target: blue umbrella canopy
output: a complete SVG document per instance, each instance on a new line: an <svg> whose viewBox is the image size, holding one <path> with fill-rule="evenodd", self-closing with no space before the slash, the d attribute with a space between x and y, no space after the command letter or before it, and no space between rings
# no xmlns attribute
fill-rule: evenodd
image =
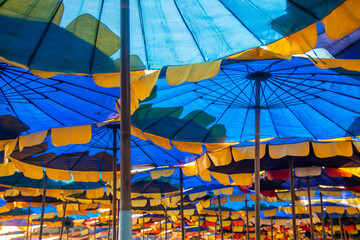
<svg viewBox="0 0 360 240"><path fill-rule="evenodd" d="M30 71L24 69L0 62L0 119L6 118L9 123L5 127L9 130L9 126L14 128L16 124L11 124L10 116L19 121L23 124L21 132L31 133L57 127L70 126L93 123L106 120L117 112L115 102L120 97L119 88L102 88L96 85L92 78L83 76L63 76L59 75L45 79L33 75Z"/></svg>
<svg viewBox="0 0 360 240"><path fill-rule="evenodd" d="M164 77L156 84L151 97L141 103L139 108L132 117L132 124L145 132L151 133L175 141L199 143L241 142L254 139L255 108L260 108L260 138L279 137L306 137L314 139L326 139L345 136L355 136L360 134L360 127L359 118L360 114L358 93L360 89L359 78L360 74L342 69L320 69L312 64L309 59L295 58L290 61L286 60L228 61L223 62L219 73L215 78L203 80L195 83L188 82L175 86L170 86ZM255 94L255 84L259 83L259 93ZM259 102L255 102L258 96Z"/></svg>
<svg viewBox="0 0 360 240"><path fill-rule="evenodd" d="M87 178L90 182L94 180L96 174L99 179L99 172L106 172L111 173L113 170L113 149L117 149L117 164L120 164L120 146L115 143L120 143L120 132L118 123L114 123L101 126L92 125L91 141L86 144L73 144L62 146L54 146L51 140L52 135L50 133L43 143L32 147L28 147L21 151L18 149L12 153L11 157L14 164L26 164L25 168L29 174L24 173L30 177L34 175L30 170L31 167L42 167L46 170L61 170L58 175L47 176L60 180L71 179L71 175L75 173L82 176L88 173L93 177ZM179 151L175 148L170 150L160 147L149 140L147 141L131 136L131 149L132 153L131 158L132 169L134 172L148 170L153 168L173 166L185 163L193 162L199 155ZM63 170L71 172L65 176ZM116 141L114 143L114 134Z"/></svg>
<svg viewBox="0 0 360 240"><path fill-rule="evenodd" d="M133 70L144 69L158 69L164 66L188 64L214 60L258 46L266 45L298 31L322 19L334 10L334 14L344 0L327 1L323 0L291 1L215 1L205 1L193 0L169 2L151 1L140 1L131 0L130 5L130 25L132 30L130 35L131 49L131 66ZM83 73L119 72L120 38L120 2L113 0L102 1L98 0L57 0L33 2L14 0L0 2L0 23L2 27L0 33L0 56L11 61L40 70L54 72ZM331 21L328 21L329 28L332 28ZM350 3L349 11L354 3ZM342 22L347 26L350 22Z"/></svg>

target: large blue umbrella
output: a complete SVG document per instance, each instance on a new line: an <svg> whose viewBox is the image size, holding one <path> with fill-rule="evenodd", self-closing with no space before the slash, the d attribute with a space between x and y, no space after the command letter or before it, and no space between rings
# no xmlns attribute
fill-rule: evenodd
<svg viewBox="0 0 360 240"><path fill-rule="evenodd" d="M255 159L254 163L256 202L259 203L259 194L260 149L259 138L278 137L334 138L345 136L355 136L360 134L360 125L359 120L360 114L358 93L360 89L359 78L360 74L356 72L350 72L343 69L326 70L317 68L307 59L294 58L290 61L281 60L235 61L224 62L218 75L214 78L194 83L184 83L174 87L170 87L164 78L156 84L152 94L157 97L143 102L133 116L131 123L142 130L172 140L197 143L207 143L240 142L255 139ZM260 208L256 207L256 226L260 224ZM255 232L259 233L260 228Z"/></svg>
<svg viewBox="0 0 360 240"><path fill-rule="evenodd" d="M119 96L119 88L102 88L96 85L92 78L83 76L63 76L59 75L45 79L33 75L31 71L0 62L0 116L10 115L19 120L24 124L23 131L30 133L49 129L50 128L87 124L106 120L117 112L115 103Z"/></svg>
<svg viewBox="0 0 360 240"><path fill-rule="evenodd" d="M131 68L135 70L147 68L156 69L171 65L181 65L216 60L257 46L266 45L298 31L322 19L342 4L345 0L285 1L205 1L193 0L169 2L153 1L139 1L131 0L130 5L130 16ZM0 33L0 56L8 60L36 69L50 72L85 73L119 72L120 44L120 1L110 0L105 1L97 0L65 0L37 1L33 2L13 0L1 1L0 10L0 22L2 26ZM328 20L329 29L331 24Z"/></svg>

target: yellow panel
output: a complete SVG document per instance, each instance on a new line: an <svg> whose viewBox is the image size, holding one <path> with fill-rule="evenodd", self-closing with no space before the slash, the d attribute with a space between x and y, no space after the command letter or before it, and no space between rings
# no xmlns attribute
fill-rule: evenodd
<svg viewBox="0 0 360 240"><path fill-rule="evenodd" d="M150 96L151 93L160 73L160 70L154 70L156 71L147 72L148 74L141 76L141 78L131 83L131 91L139 100L143 100Z"/></svg>
<svg viewBox="0 0 360 240"><path fill-rule="evenodd" d="M230 195L229 197L230 201L234 202L239 201L245 201L246 198L246 194L237 194L235 195Z"/></svg>
<svg viewBox="0 0 360 240"><path fill-rule="evenodd" d="M230 148L226 148L228 149L220 150L221 151L208 152L208 155L211 160L214 164L216 166L222 166L230 164L232 160L232 157L231 153Z"/></svg>
<svg viewBox="0 0 360 240"><path fill-rule="evenodd" d="M346 0L338 7L322 20L325 26L326 34L329 38L334 39L339 39L347 35L355 30L360 27L360 12L357 10L360 9L360 2L357 0Z"/></svg>
<svg viewBox="0 0 360 240"><path fill-rule="evenodd" d="M61 195L61 191L63 190L60 189L48 189L46 192L46 196L56 198L60 196Z"/></svg>
<svg viewBox="0 0 360 240"><path fill-rule="evenodd" d="M199 142L190 142L174 141L173 139L172 143L175 147L179 149L180 151L193 153L196 154L201 154L203 153L203 149L201 143Z"/></svg>
<svg viewBox="0 0 360 240"><path fill-rule="evenodd" d="M342 142L322 143L312 143L314 151L317 157L321 158L325 158L337 156L344 156L349 157L353 155L352 145L351 141L345 141L347 142Z"/></svg>
<svg viewBox="0 0 360 240"><path fill-rule="evenodd" d="M264 210L263 212L264 216L271 217L276 215L277 211L276 209L273 209L269 210Z"/></svg>
<svg viewBox="0 0 360 240"><path fill-rule="evenodd" d="M351 215L356 214L360 213L359 212L359 211L356 207L352 207L348 206L346 208L347 213Z"/></svg>
<svg viewBox="0 0 360 240"><path fill-rule="evenodd" d="M150 172L150 174L152 179L157 179L161 177L168 177L172 175L174 173L175 169L164 169L162 170L155 170Z"/></svg>
<svg viewBox="0 0 360 240"><path fill-rule="evenodd" d="M13 175L15 172L16 168L14 163L12 162L7 163L9 164L0 164L0 177L9 176Z"/></svg>
<svg viewBox="0 0 360 240"><path fill-rule="evenodd" d="M140 139L145 141L149 140L147 138L141 130L133 126L131 126L131 135L132 135L139 138Z"/></svg>
<svg viewBox="0 0 360 240"><path fill-rule="evenodd" d="M72 171L73 177L75 181L80 182L98 182L100 180L100 176L98 171Z"/></svg>
<svg viewBox="0 0 360 240"><path fill-rule="evenodd" d="M148 201L146 200L148 199L143 199L139 200L132 200L131 202L131 206L134 207L144 207L146 206Z"/></svg>
<svg viewBox="0 0 360 240"><path fill-rule="evenodd" d="M240 174L231 174L230 176L236 185L243 186L249 186L253 184L253 178L251 174L249 173L244 173Z"/></svg>
<svg viewBox="0 0 360 240"><path fill-rule="evenodd" d="M198 198L202 198L202 197L206 196L207 192L208 191L203 191L205 192L201 192L190 194L188 195L191 202L192 201L193 201Z"/></svg>
<svg viewBox="0 0 360 240"><path fill-rule="evenodd" d="M15 164L17 170L23 173L25 177L26 177L39 180L43 178L43 171L42 167L24 163L17 160L11 157L10 156L11 161Z"/></svg>
<svg viewBox="0 0 360 240"><path fill-rule="evenodd" d="M46 175L51 179L62 181L67 181L72 180L72 178L71 174L69 170L62 170L49 168L45 168L46 172Z"/></svg>
<svg viewBox="0 0 360 240"><path fill-rule="evenodd" d="M68 127L60 128L55 128L51 129L51 139L54 146L62 146L70 144L84 144L88 143L91 139L91 125L85 125L83 126Z"/></svg>
<svg viewBox="0 0 360 240"><path fill-rule="evenodd" d="M92 198L102 198L104 194L104 189L102 188L98 188L100 189L96 189L86 190L86 197L91 199Z"/></svg>
<svg viewBox="0 0 360 240"><path fill-rule="evenodd" d="M227 57L227 59L244 60L264 59L291 59L291 57L287 58L284 56L283 55L272 52L262 47L257 47L234 55Z"/></svg>
<svg viewBox="0 0 360 240"><path fill-rule="evenodd" d="M296 191L295 194L296 196L301 197L306 197L308 196L308 192L306 191ZM315 195L316 191L312 190L310 192L310 196L312 199Z"/></svg>
<svg viewBox="0 0 360 240"><path fill-rule="evenodd" d="M280 200L287 201L291 201L291 193L289 192L279 192L278 191L277 196Z"/></svg>
<svg viewBox="0 0 360 240"><path fill-rule="evenodd" d="M197 172L197 170L196 161L195 161L188 163L184 164L182 170L185 176L189 177L191 176L195 176Z"/></svg>
<svg viewBox="0 0 360 240"><path fill-rule="evenodd" d="M168 139L158 136L148 133L144 133L147 138L148 138L157 145L158 145L166 149L171 150L172 148L170 144L170 141Z"/></svg>
<svg viewBox="0 0 360 240"><path fill-rule="evenodd" d="M213 190L213 193L216 195L220 195L221 193L225 195L232 195L233 191L233 187L228 187L226 188L225 188Z"/></svg>
<svg viewBox="0 0 360 240"><path fill-rule="evenodd" d="M321 167L305 167L301 168L295 168L295 175L298 177L316 176L319 176L321 173Z"/></svg>
<svg viewBox="0 0 360 240"><path fill-rule="evenodd" d="M210 171L208 170L204 170L200 172L199 171L199 175L203 180L211 182L211 180Z"/></svg>
<svg viewBox="0 0 360 240"><path fill-rule="evenodd" d="M234 142L232 143L205 143L205 147L209 150L212 151L221 150L226 148L232 145L238 144L236 143L238 142Z"/></svg>
<svg viewBox="0 0 360 240"><path fill-rule="evenodd" d="M219 61L207 62L203 63L186 65L180 66L168 67L166 74L166 78L169 84L172 85L177 85L182 83L186 81L196 82L204 79L211 78L215 77L218 73L220 69L221 60L217 60Z"/></svg>
<svg viewBox="0 0 360 240"><path fill-rule="evenodd" d="M16 137L16 139L6 144L4 148L4 163L7 164L9 159L9 157L13 152L15 149L18 139Z"/></svg>
<svg viewBox="0 0 360 240"><path fill-rule="evenodd" d="M222 184L226 185L230 185L230 183L229 176L226 174L214 172L211 172L211 174L216 180Z"/></svg>
<svg viewBox="0 0 360 240"><path fill-rule="evenodd" d="M43 142L44 141L48 131L46 129L45 131L37 132L31 134L19 136L19 150L22 151L24 147L29 147L37 145Z"/></svg>
<svg viewBox="0 0 360 240"><path fill-rule="evenodd" d="M255 154L255 150L254 146L249 146L245 147L232 147L232 153L235 161L240 161L244 159L254 159ZM261 144L260 147L260 158L264 157L266 149L266 144ZM245 157L244 155L245 153Z"/></svg>
<svg viewBox="0 0 360 240"><path fill-rule="evenodd" d="M189 216L195 215L194 214L194 209L186 209L182 212L184 212L184 215Z"/></svg>
<svg viewBox="0 0 360 240"><path fill-rule="evenodd" d="M106 182L114 180L113 179L113 172L111 171L102 171L101 174L101 179ZM117 178L119 178L120 174L120 172L117 172Z"/></svg>
<svg viewBox="0 0 360 240"><path fill-rule="evenodd" d="M206 199L208 200L202 200L201 202L204 207L204 208L208 208L210 205L210 199Z"/></svg>
<svg viewBox="0 0 360 240"><path fill-rule="evenodd" d="M203 172L201 171L206 170L210 167L211 164L208 156L206 152L205 154L204 154L198 158L196 160L197 165L199 172Z"/></svg>
<svg viewBox="0 0 360 240"><path fill-rule="evenodd" d="M275 145L269 145L269 153L271 158L276 159L282 158L286 156L305 156L309 155L310 147L310 146L309 142L304 142L300 143L293 144Z"/></svg>
<svg viewBox="0 0 360 240"><path fill-rule="evenodd" d="M289 56L294 54L298 54L305 53L313 49L317 42L317 34L318 36L316 24L313 24L295 33L281 39L275 42L270 44L267 46L269 51L279 54L283 56Z"/></svg>

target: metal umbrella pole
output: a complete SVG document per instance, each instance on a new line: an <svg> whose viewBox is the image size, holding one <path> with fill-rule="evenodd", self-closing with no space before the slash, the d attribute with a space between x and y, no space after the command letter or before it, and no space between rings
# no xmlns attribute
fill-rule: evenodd
<svg viewBox="0 0 360 240"><path fill-rule="evenodd" d="M254 181L255 195L255 240L261 240L260 231L260 90L261 86L260 79L256 77L255 82L255 150L254 167L255 183Z"/></svg>
<svg viewBox="0 0 360 240"><path fill-rule="evenodd" d="M219 218L219 223L221 238L221 240L223 240L223 233L222 218L221 208L220 199L220 195L218 195L218 202Z"/></svg>
<svg viewBox="0 0 360 240"><path fill-rule="evenodd" d="M121 108L120 112L121 122L121 137L120 141L121 157L121 165L120 169L121 173L121 193L120 218L119 223L121 230L119 229L120 240L128 240L132 238L131 203L131 147L130 136L131 132L130 117L131 113L130 104L130 21L129 0L121 0L121 8L120 12L121 20L121 55L120 59L121 85Z"/></svg>
<svg viewBox="0 0 360 240"><path fill-rule="evenodd" d="M200 240L201 236L200 235L200 215L198 215L198 240Z"/></svg>
<svg viewBox="0 0 360 240"><path fill-rule="evenodd" d="M47 182L47 176L45 172L44 173L43 188L42 205L41 214L40 227L39 236L39 240L42 240L43 229L44 215L45 206L46 198L46 192L47 186L46 188Z"/></svg>
<svg viewBox="0 0 360 240"><path fill-rule="evenodd" d="M310 190L309 177L306 178L307 182L307 190L309 205L309 214L310 224L310 228L311 240L314 240L313 224L312 213L312 206L311 201Z"/></svg>
<svg viewBox="0 0 360 240"><path fill-rule="evenodd" d="M342 226L341 217L338 218L339 223L340 231L341 240L343 240L344 239Z"/></svg>
<svg viewBox="0 0 360 240"><path fill-rule="evenodd" d="M333 231L333 219L331 213L329 213L330 224L331 234L331 240L334 240Z"/></svg>
<svg viewBox="0 0 360 240"><path fill-rule="evenodd" d="M167 206L163 206L165 207L165 240L167 240Z"/></svg>
<svg viewBox="0 0 360 240"><path fill-rule="evenodd" d="M320 197L321 209L321 213L322 229L322 235L324 240L326 239L325 227L324 212L323 197L322 193L321 192L320 190Z"/></svg>
<svg viewBox="0 0 360 240"><path fill-rule="evenodd" d="M65 201L63 210L64 212L62 219L60 233L60 240L62 239L64 225L66 214L67 201Z"/></svg>
<svg viewBox="0 0 360 240"><path fill-rule="evenodd" d="M273 219L271 216L271 240L273 240Z"/></svg>
<svg viewBox="0 0 360 240"><path fill-rule="evenodd" d="M29 230L30 216L30 206L28 209L27 225L27 229L26 240L30 239L29 238Z"/></svg>
<svg viewBox="0 0 360 240"><path fill-rule="evenodd" d="M247 197L245 200L245 206L246 222L246 229L247 227L246 231L247 235L247 240L250 240L249 233L249 223L248 210L247 201Z"/></svg>
<svg viewBox="0 0 360 240"><path fill-rule="evenodd" d="M291 202L292 216L293 234L294 240L297 240L297 234L296 217L295 199L295 195L294 178L294 168L293 157L290 157L290 162L289 166L290 176L291 194Z"/></svg>
<svg viewBox="0 0 360 240"><path fill-rule="evenodd" d="M215 240L217 237L217 226L218 216L216 216L217 220L216 218L215 227L215 232L214 230Z"/></svg>
<svg viewBox="0 0 360 240"><path fill-rule="evenodd" d="M142 221L142 240L146 239L145 238L144 224L144 220L145 222L144 218L144 214L143 212Z"/></svg>
<svg viewBox="0 0 360 240"><path fill-rule="evenodd" d="M184 219L184 214L183 207L184 209L183 202L183 173L181 168L180 170L180 198L181 196L180 205L181 221L181 239L184 240L185 240L185 236Z"/></svg>
<svg viewBox="0 0 360 240"><path fill-rule="evenodd" d="M115 125L111 125L113 129L113 185L112 190L113 188L112 209L113 207L112 216L113 220L112 218L113 231L112 236L113 240L116 240L117 238L117 220L116 222L117 216L117 190L117 126Z"/></svg>
<svg viewBox="0 0 360 240"><path fill-rule="evenodd" d="M112 216L112 212L110 208L109 214L108 225L108 240L112 239L110 237L111 222L110 216L111 217Z"/></svg>
<svg viewBox="0 0 360 240"><path fill-rule="evenodd" d="M232 223L232 240L234 240L235 236L234 235L234 229L233 220Z"/></svg>

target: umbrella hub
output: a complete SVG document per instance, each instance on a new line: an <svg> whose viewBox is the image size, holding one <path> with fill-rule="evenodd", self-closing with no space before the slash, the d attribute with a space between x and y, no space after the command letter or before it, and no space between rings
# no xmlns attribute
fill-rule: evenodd
<svg viewBox="0 0 360 240"><path fill-rule="evenodd" d="M246 79L253 80L257 80L264 81L268 80L271 76L272 75L268 72L256 71L251 73L246 76Z"/></svg>

